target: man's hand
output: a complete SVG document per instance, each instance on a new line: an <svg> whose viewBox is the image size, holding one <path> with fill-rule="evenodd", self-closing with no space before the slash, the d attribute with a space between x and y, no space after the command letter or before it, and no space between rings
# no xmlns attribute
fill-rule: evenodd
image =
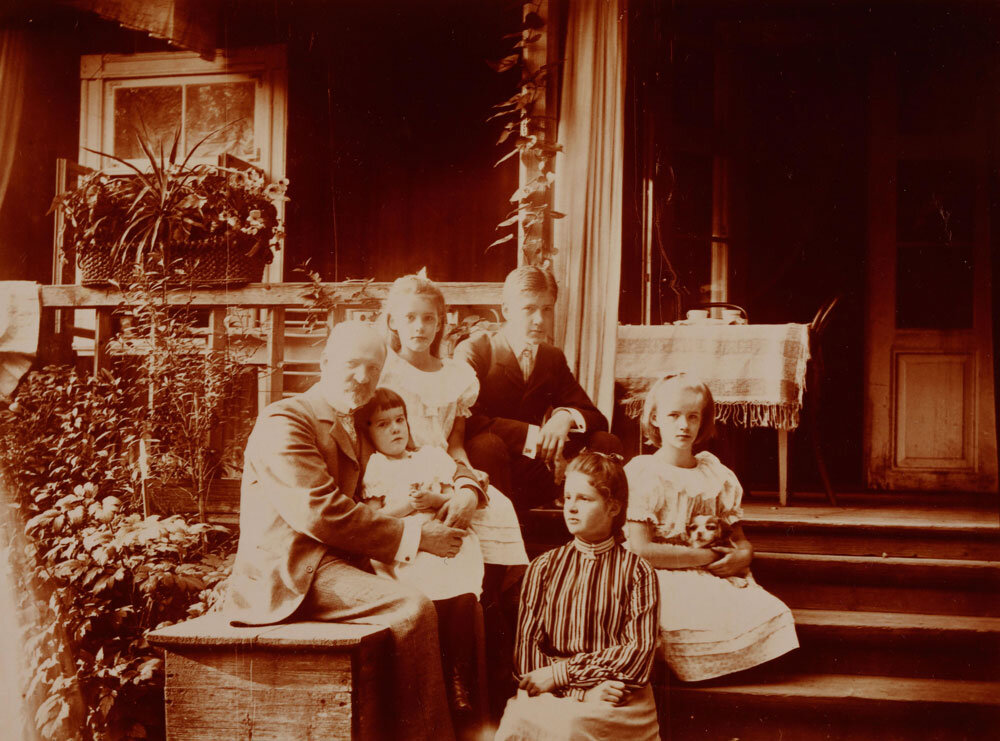
<svg viewBox="0 0 1000 741"><path fill-rule="evenodd" d="M551 464L562 454L563 448L568 438L569 432L573 424L573 416L565 410L557 410L539 430L537 454L540 459L547 463Z"/></svg>
<svg viewBox="0 0 1000 741"><path fill-rule="evenodd" d="M430 520L422 524L419 549L441 557L450 558L455 556L460 549L465 531L448 526L436 520Z"/></svg>
<svg viewBox="0 0 1000 741"><path fill-rule="evenodd" d="M713 551L723 554L721 558L709 564L705 568L713 574L723 578L731 576L744 576L752 560L752 552L750 548L739 547L735 548L727 547L714 547Z"/></svg>
<svg viewBox="0 0 1000 741"><path fill-rule="evenodd" d="M525 689L529 696L535 696L541 693L550 692L555 688L554 668L550 665L549 666L541 667L528 673L521 677L518 685L519 689Z"/></svg>
<svg viewBox="0 0 1000 741"><path fill-rule="evenodd" d="M606 702L613 705L618 705L622 703L625 698L625 686L623 682L614 680L607 680L584 692L584 702Z"/></svg>
<svg viewBox="0 0 1000 741"><path fill-rule="evenodd" d="M478 493L472 488L463 486L455 491L451 498L442 505L435 516L437 520L443 521L445 525L457 528L468 528L473 514L478 506Z"/></svg>

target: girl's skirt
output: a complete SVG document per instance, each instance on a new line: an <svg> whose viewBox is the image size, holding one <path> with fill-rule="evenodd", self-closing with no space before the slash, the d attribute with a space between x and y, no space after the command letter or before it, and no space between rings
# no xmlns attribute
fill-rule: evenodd
<svg viewBox="0 0 1000 741"><path fill-rule="evenodd" d="M478 537L484 562L488 564L511 565L525 565L529 563L518 519L513 505L510 499L495 487L489 485L488 490L489 502L487 506L476 511L471 521L471 529Z"/></svg>
<svg viewBox="0 0 1000 741"><path fill-rule="evenodd" d="M623 704L617 706L606 702L582 702L570 697L558 697L548 692L531 697L522 689L508 702L495 737L496 741L605 741L612 739L635 741L658 741L660 737L652 687L648 685L632 693Z"/></svg>
<svg viewBox="0 0 1000 741"><path fill-rule="evenodd" d="M656 569L660 590L660 617L661 645L666 661L678 678L684 681L699 681L750 668L780 656L798 646L792 613L783 602L750 579L723 579L701 569Z"/></svg>

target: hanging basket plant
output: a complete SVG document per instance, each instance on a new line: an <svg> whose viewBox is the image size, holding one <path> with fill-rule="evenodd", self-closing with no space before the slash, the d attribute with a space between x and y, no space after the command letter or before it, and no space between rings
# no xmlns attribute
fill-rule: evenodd
<svg viewBox="0 0 1000 741"><path fill-rule="evenodd" d="M175 276L195 285L229 285L261 280L263 270L283 241L284 230L280 204L286 200L287 180L268 183L262 172L204 164L188 165L194 153L215 131L192 148L181 163L175 162L180 131L176 132L170 154L155 153L141 133L136 135L149 164L145 170L115 155L97 152L132 170L130 175L115 175L100 170L87 176L77 187L57 196L52 207L63 210L63 249L65 260L77 259L84 285L131 282L136 270Z"/></svg>

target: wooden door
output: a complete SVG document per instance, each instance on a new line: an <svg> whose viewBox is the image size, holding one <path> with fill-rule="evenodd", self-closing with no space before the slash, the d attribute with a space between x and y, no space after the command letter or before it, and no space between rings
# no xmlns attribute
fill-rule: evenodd
<svg viewBox="0 0 1000 741"><path fill-rule="evenodd" d="M910 127L905 117L909 107L901 101L909 81L899 78L908 73L896 55L884 54L873 60L869 192L869 245L866 356L866 476L869 487L913 490L996 491L997 469L992 356L989 196L989 116L982 110L971 110L960 127Z"/></svg>

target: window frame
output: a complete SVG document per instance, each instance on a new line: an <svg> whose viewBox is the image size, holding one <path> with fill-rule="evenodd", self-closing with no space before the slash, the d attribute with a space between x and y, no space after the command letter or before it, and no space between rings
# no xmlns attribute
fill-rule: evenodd
<svg viewBox="0 0 1000 741"><path fill-rule="evenodd" d="M114 91L123 87L146 86L160 82L164 84L255 80L257 84L255 100L255 140L260 153L249 162L262 170L271 181L286 177L287 141L287 63L285 46L273 45L218 51L212 61L188 51L127 54L98 54L81 56L80 69L81 88L80 147L78 162L83 166L124 174L129 172L128 168L96 152L113 152L114 136ZM282 281L284 250L279 251L265 273L265 281ZM216 162L217 156L192 159L192 162Z"/></svg>

